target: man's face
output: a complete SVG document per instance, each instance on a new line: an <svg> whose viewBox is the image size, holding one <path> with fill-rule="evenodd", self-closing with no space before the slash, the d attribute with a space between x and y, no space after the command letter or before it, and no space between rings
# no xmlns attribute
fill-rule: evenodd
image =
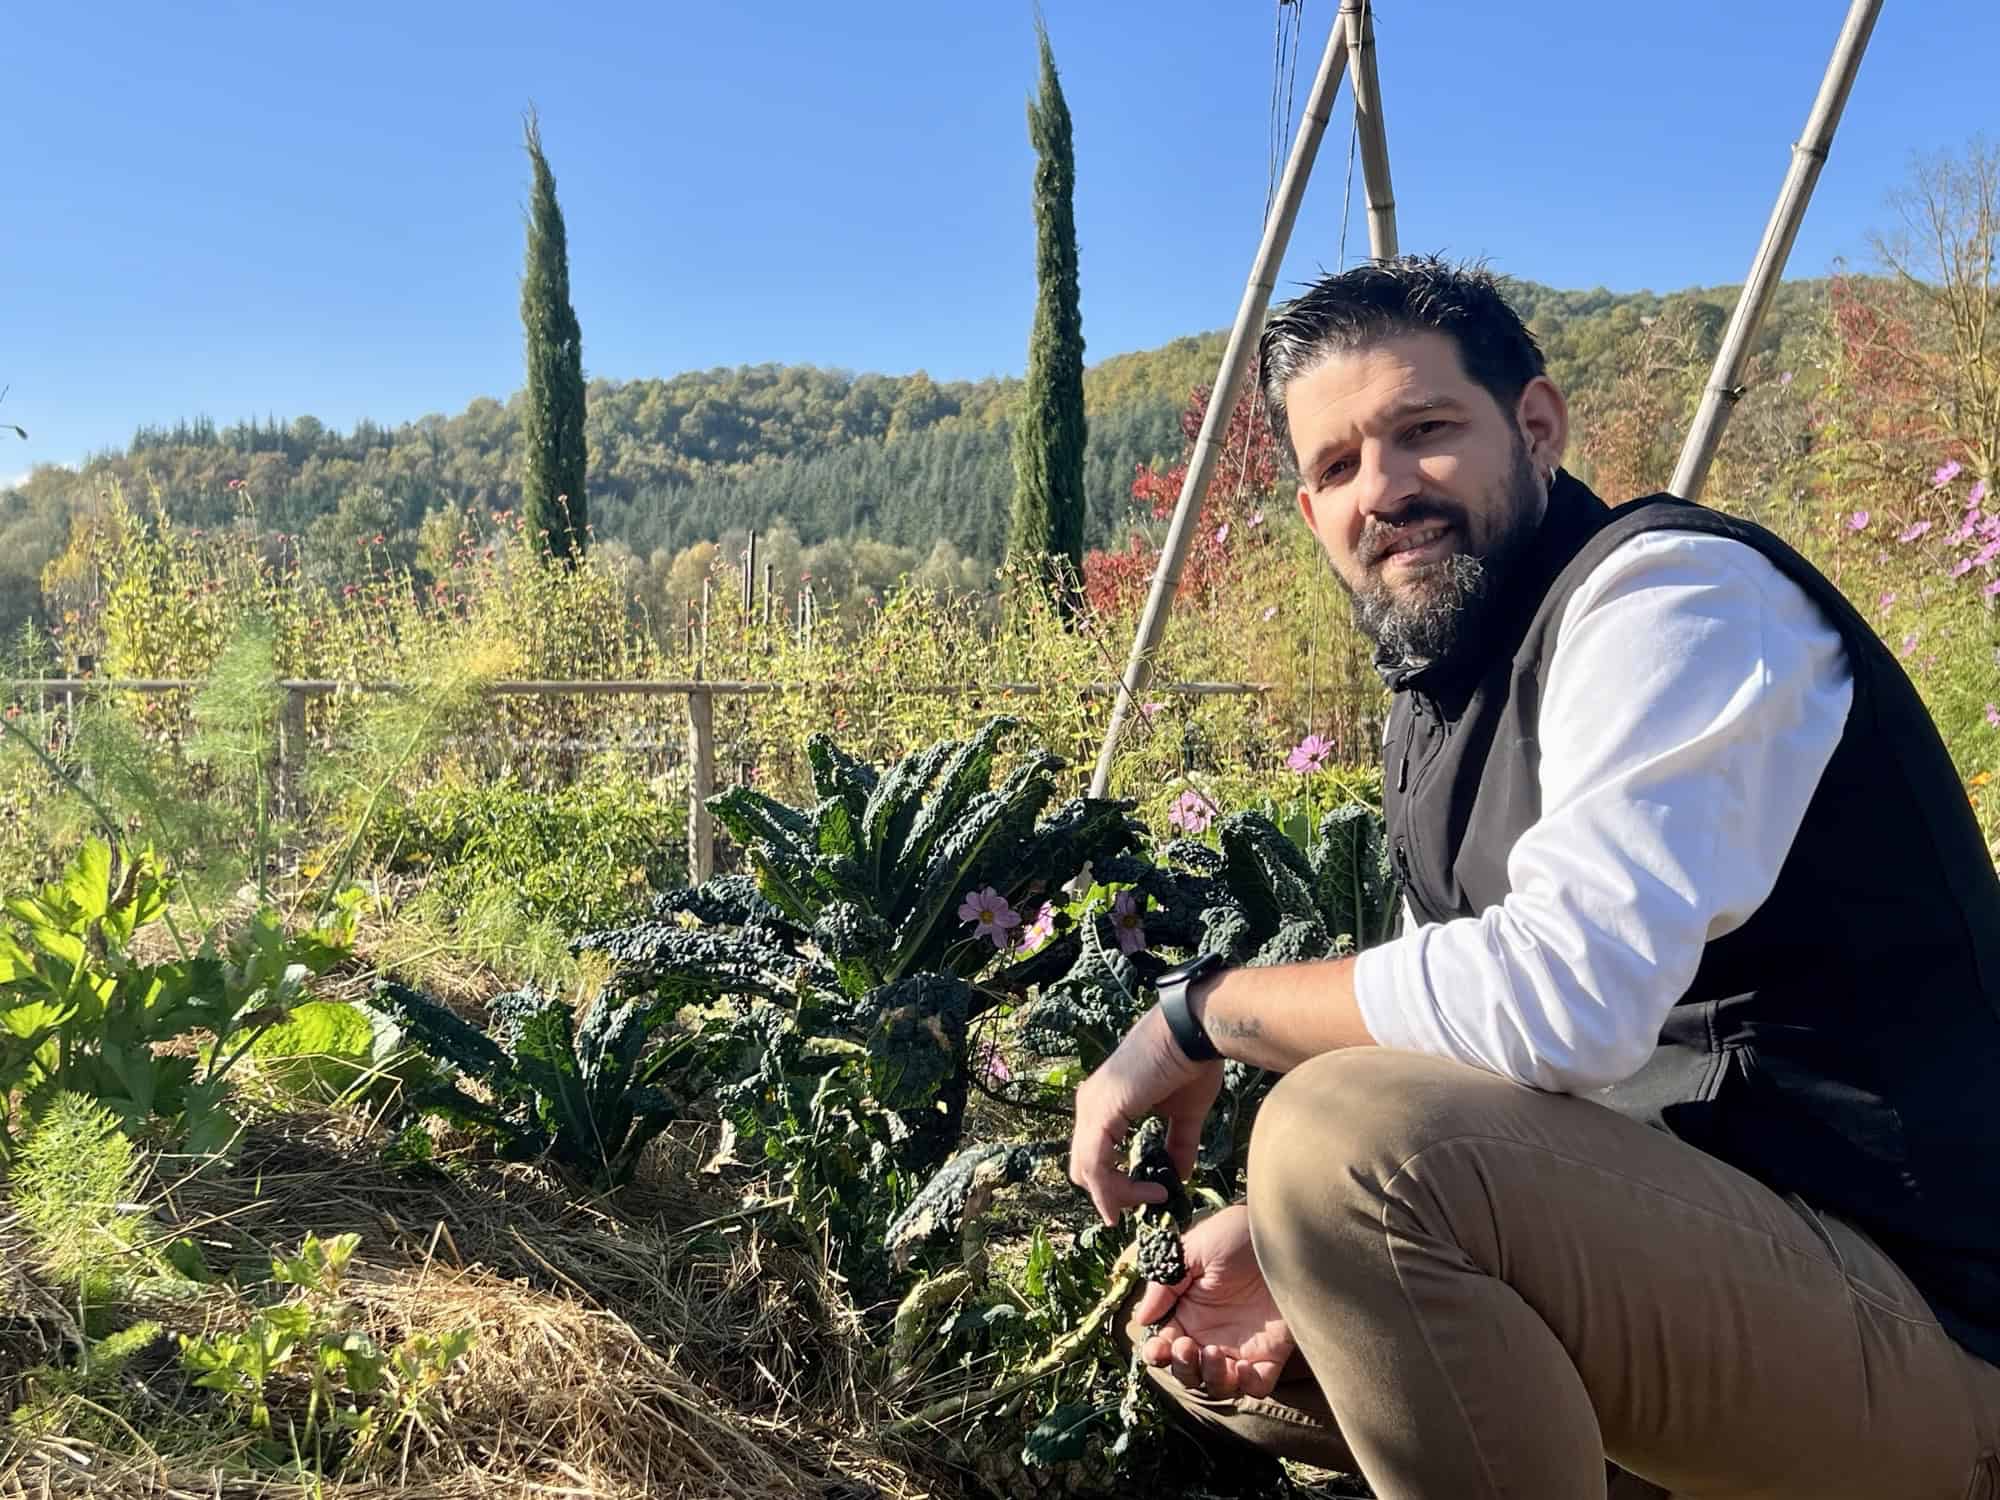
<svg viewBox="0 0 2000 1500"><path fill-rule="evenodd" d="M1414 666L1447 658L1476 631L1482 610L1541 523L1547 499L1543 471L1560 460L1562 401L1545 379L1530 384L1517 411L1506 412L1464 372L1455 345L1441 333L1396 336L1329 359L1288 383L1285 393L1300 478L1299 507L1357 605L1359 626L1392 661Z"/></svg>

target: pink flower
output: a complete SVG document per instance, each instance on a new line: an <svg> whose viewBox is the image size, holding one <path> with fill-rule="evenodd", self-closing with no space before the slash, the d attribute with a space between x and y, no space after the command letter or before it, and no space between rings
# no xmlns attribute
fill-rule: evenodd
<svg viewBox="0 0 2000 1500"><path fill-rule="evenodd" d="M1016 945L1024 951L1036 949L1053 935L1054 909L1052 904L1044 902L1038 910L1032 923L1021 929L1016 936Z"/></svg>
<svg viewBox="0 0 2000 1500"><path fill-rule="evenodd" d="M1289 753L1285 763L1288 769L1303 773L1317 771L1325 767L1333 748L1330 742L1316 734L1309 734Z"/></svg>
<svg viewBox="0 0 2000 1500"><path fill-rule="evenodd" d="M1933 486L1941 488L1950 483L1962 472L1962 465L1957 460L1949 460L1932 473Z"/></svg>
<svg viewBox="0 0 2000 1500"><path fill-rule="evenodd" d="M1976 508L1985 499L1987 492L1987 485L1985 479L1978 479L1972 486L1967 498L1968 509Z"/></svg>
<svg viewBox="0 0 2000 1500"><path fill-rule="evenodd" d="M1267 607L1262 613L1262 619L1267 622L1275 618L1278 613L1278 608L1275 604Z"/></svg>
<svg viewBox="0 0 2000 1500"><path fill-rule="evenodd" d="M1122 890L1114 898L1112 908L1112 920L1121 952L1129 954L1143 950L1148 942L1141 920L1142 914L1139 899L1129 890Z"/></svg>
<svg viewBox="0 0 2000 1500"><path fill-rule="evenodd" d="M1171 804L1167 815L1169 824L1189 834L1198 834L1206 830L1214 818L1215 809L1212 803L1198 792L1191 789L1185 791Z"/></svg>
<svg viewBox="0 0 2000 1500"><path fill-rule="evenodd" d="M1787 370L1781 373L1779 380L1780 386L1788 386L1792 381L1794 377L1792 371Z"/></svg>
<svg viewBox="0 0 2000 1500"><path fill-rule="evenodd" d="M1153 701L1140 704L1140 713L1149 721L1167 706L1163 701Z"/></svg>
<svg viewBox="0 0 2000 1500"><path fill-rule="evenodd" d="M1847 522L1848 528L1852 531L1858 532L1866 529L1870 521L1870 513L1865 510L1857 510L1850 515Z"/></svg>
<svg viewBox="0 0 2000 1500"><path fill-rule="evenodd" d="M1265 523L1265 518L1261 509L1254 509L1247 521L1247 526L1252 529L1262 527Z"/></svg>
<svg viewBox="0 0 2000 1500"><path fill-rule="evenodd" d="M989 886L977 892L968 892L957 912L961 920L975 926L979 935L989 937L997 949L1010 946L1009 930L1021 926L1021 918L995 889Z"/></svg>
<svg viewBox="0 0 2000 1500"><path fill-rule="evenodd" d="M1914 523L1899 534L1897 540L1901 543L1909 543L1919 539L1931 530L1933 524L1928 520L1921 520Z"/></svg>
<svg viewBox="0 0 2000 1500"><path fill-rule="evenodd" d="M1914 651L1919 638L1916 632L1910 632L1904 638L1899 652L1900 656L1906 658Z"/></svg>
<svg viewBox="0 0 2000 1500"><path fill-rule="evenodd" d="M997 1044L989 1040L984 1043L976 1063L979 1074L989 1083L1004 1083L1012 1079L1011 1070Z"/></svg>
<svg viewBox="0 0 2000 1500"><path fill-rule="evenodd" d="M2000 557L2000 540L1995 540L1990 542L1975 555L1972 560L1975 566L1984 566L1992 562L1996 557Z"/></svg>
<svg viewBox="0 0 2000 1500"><path fill-rule="evenodd" d="M1216 529L1215 540L1218 545L1226 543L1230 530L1229 524L1225 522Z"/></svg>
<svg viewBox="0 0 2000 1500"><path fill-rule="evenodd" d="M1984 709L1986 720L1990 726L2000 728L2000 707L1992 703L1988 703Z"/></svg>
<svg viewBox="0 0 2000 1500"><path fill-rule="evenodd" d="M1949 569L1949 576L1955 579L1963 576L1974 568L1975 562L1972 557L1963 557Z"/></svg>
<svg viewBox="0 0 2000 1500"><path fill-rule="evenodd" d="M1897 596L1895 592L1889 591L1883 593L1878 601L1878 609L1885 611L1892 607L1896 600Z"/></svg>

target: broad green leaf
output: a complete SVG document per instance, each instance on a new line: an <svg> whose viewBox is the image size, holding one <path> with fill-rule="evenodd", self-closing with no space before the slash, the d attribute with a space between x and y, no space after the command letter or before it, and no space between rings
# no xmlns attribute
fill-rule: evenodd
<svg viewBox="0 0 2000 1500"><path fill-rule="evenodd" d="M375 1026L360 1008L347 1002L313 1001L292 1007L287 1020L266 1030L251 1047L258 1072L284 1091L295 1096L330 1097L345 1091L366 1075L375 1061Z"/></svg>

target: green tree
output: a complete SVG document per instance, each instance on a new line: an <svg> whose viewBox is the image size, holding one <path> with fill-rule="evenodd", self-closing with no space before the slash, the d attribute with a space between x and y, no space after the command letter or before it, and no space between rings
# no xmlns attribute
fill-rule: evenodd
<svg viewBox="0 0 2000 1500"><path fill-rule="evenodd" d="M1078 260L1073 205L1075 175L1070 114L1064 101L1045 23L1037 16L1041 90L1028 109L1029 135L1037 153L1033 195L1037 235L1038 301L1030 340L1023 404L1013 435L1014 486L1007 547L1011 558L1036 569L1066 613L1072 606L1081 569L1086 505L1084 471L1087 432L1083 384L1083 340L1079 300Z"/></svg>
<svg viewBox="0 0 2000 1500"><path fill-rule="evenodd" d="M546 536L549 556L570 560L583 552L587 534L585 398L579 324L570 301L565 228L552 175L542 149L537 116L530 111L523 126L533 177L521 306L526 348L526 406L523 423L523 508L531 533Z"/></svg>

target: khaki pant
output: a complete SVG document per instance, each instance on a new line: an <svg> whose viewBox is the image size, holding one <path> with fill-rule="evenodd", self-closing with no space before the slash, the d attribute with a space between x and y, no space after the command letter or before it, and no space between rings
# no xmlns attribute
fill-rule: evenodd
<svg viewBox="0 0 2000 1500"><path fill-rule="evenodd" d="M1954 1343L1898 1268L1862 1232L1674 1139L1582 1098L1541 1093L1466 1066L1388 1049L1364 1048L1320 1056L1283 1079L1263 1106L1251 1144L1248 1184L1253 1247L1301 1351L1271 1399L1207 1400L1159 1370L1153 1379L1197 1425L1276 1453L1366 1477L1381 1500L1604 1500L1608 1460L1651 1484L1616 1476L1609 1494L1795 1500L2000 1500L2000 1371Z"/></svg>

